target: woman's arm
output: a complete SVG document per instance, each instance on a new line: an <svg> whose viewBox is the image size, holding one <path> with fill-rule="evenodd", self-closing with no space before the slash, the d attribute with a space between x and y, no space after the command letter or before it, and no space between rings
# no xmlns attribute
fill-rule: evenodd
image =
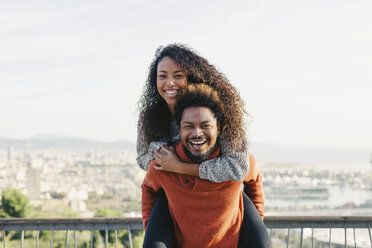
<svg viewBox="0 0 372 248"><path fill-rule="evenodd" d="M175 151L174 147L170 146L164 146L164 145L158 150L154 150L155 160L158 164L158 166L154 168L160 171L165 171L195 176L199 176L199 167L200 165L196 163L186 163L181 161L176 154Z"/></svg>
<svg viewBox="0 0 372 248"><path fill-rule="evenodd" d="M210 160L205 161L200 164L199 171L199 177L203 179L218 183L233 180L238 181L242 181L249 170L249 159L245 153L224 153L222 152L221 156L217 158Z"/></svg>
<svg viewBox="0 0 372 248"><path fill-rule="evenodd" d="M144 139L144 135L141 130L141 126L142 125L138 124L137 129L137 141L136 145L137 155L136 159L139 166L141 168L146 171L151 160L155 158L154 151L155 150L159 150L161 146L166 144L166 142L157 141L155 142L151 142L149 146L146 145Z"/></svg>
<svg viewBox="0 0 372 248"><path fill-rule="evenodd" d="M185 163L181 161L175 153L174 150L169 147L163 146L160 151L155 152L155 158L159 166L155 169L189 175L198 176L203 179L218 183L231 180L242 181L248 172L249 170L249 163L248 152L241 152L239 153L230 151L228 143L220 141L222 155L220 157L210 160L205 161L200 164L194 163Z"/></svg>

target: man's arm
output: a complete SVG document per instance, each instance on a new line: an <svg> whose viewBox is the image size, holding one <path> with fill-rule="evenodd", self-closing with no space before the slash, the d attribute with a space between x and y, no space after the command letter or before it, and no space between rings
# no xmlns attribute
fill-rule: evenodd
<svg viewBox="0 0 372 248"><path fill-rule="evenodd" d="M154 170L153 165L157 163L153 160L154 161L151 161L149 166L145 177L141 186L142 190L142 202L141 206L142 214L142 218L144 226L144 230L146 230L150 217L152 210L153 207L158 197L158 192L160 188L160 186L157 182L156 180L157 176L156 177L157 172Z"/></svg>
<svg viewBox="0 0 372 248"><path fill-rule="evenodd" d="M244 186L244 192L250 199L257 209L262 218L264 217L264 200L263 181L263 177L261 172L259 168L256 163L255 159L253 155L249 154L250 165L250 169L248 174L245 178L243 182Z"/></svg>

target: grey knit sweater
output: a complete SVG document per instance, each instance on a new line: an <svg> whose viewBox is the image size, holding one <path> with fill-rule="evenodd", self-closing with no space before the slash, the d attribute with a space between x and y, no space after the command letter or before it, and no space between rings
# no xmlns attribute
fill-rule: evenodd
<svg viewBox="0 0 372 248"><path fill-rule="evenodd" d="M228 143L223 140L223 138L219 138L218 141L221 147L221 155L220 157L202 162L199 167L199 178L218 183L232 180L239 181L243 180L244 176L249 172L249 161L248 152L237 152L231 151ZM153 151L160 149L161 146L167 144L166 142L158 141L151 142L149 146L145 145L143 133L141 133L141 127L138 123L137 142L137 160L138 164L142 169L146 170L151 160L155 158ZM171 121L171 131L172 142L180 141L179 129L175 121Z"/></svg>

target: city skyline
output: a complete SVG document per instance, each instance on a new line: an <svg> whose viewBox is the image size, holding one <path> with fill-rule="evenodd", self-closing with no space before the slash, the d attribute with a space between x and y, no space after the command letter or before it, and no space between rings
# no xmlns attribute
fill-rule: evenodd
<svg viewBox="0 0 372 248"><path fill-rule="evenodd" d="M146 79L146 71L158 46L176 42L188 44L220 69L239 90L246 103L250 118L249 133L251 141L279 144L295 144L365 148L372 149L372 70L372 26L372 3L365 1L287 1L275 2L243 1L183 2L159 1L102 1L78 2L71 1L55 2L39 1L35 3L4 1L0 2L0 34L2 38L0 49L0 110L2 114L0 125L0 137L24 139L40 134L52 134L105 141L124 140L136 141L136 105Z"/></svg>

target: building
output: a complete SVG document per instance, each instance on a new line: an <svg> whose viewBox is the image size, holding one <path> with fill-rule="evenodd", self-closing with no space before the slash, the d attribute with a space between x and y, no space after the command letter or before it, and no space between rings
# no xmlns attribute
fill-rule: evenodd
<svg viewBox="0 0 372 248"><path fill-rule="evenodd" d="M41 165L39 161L31 161L28 166L27 177L27 195L30 200L39 200L40 196L40 179L41 169Z"/></svg>

